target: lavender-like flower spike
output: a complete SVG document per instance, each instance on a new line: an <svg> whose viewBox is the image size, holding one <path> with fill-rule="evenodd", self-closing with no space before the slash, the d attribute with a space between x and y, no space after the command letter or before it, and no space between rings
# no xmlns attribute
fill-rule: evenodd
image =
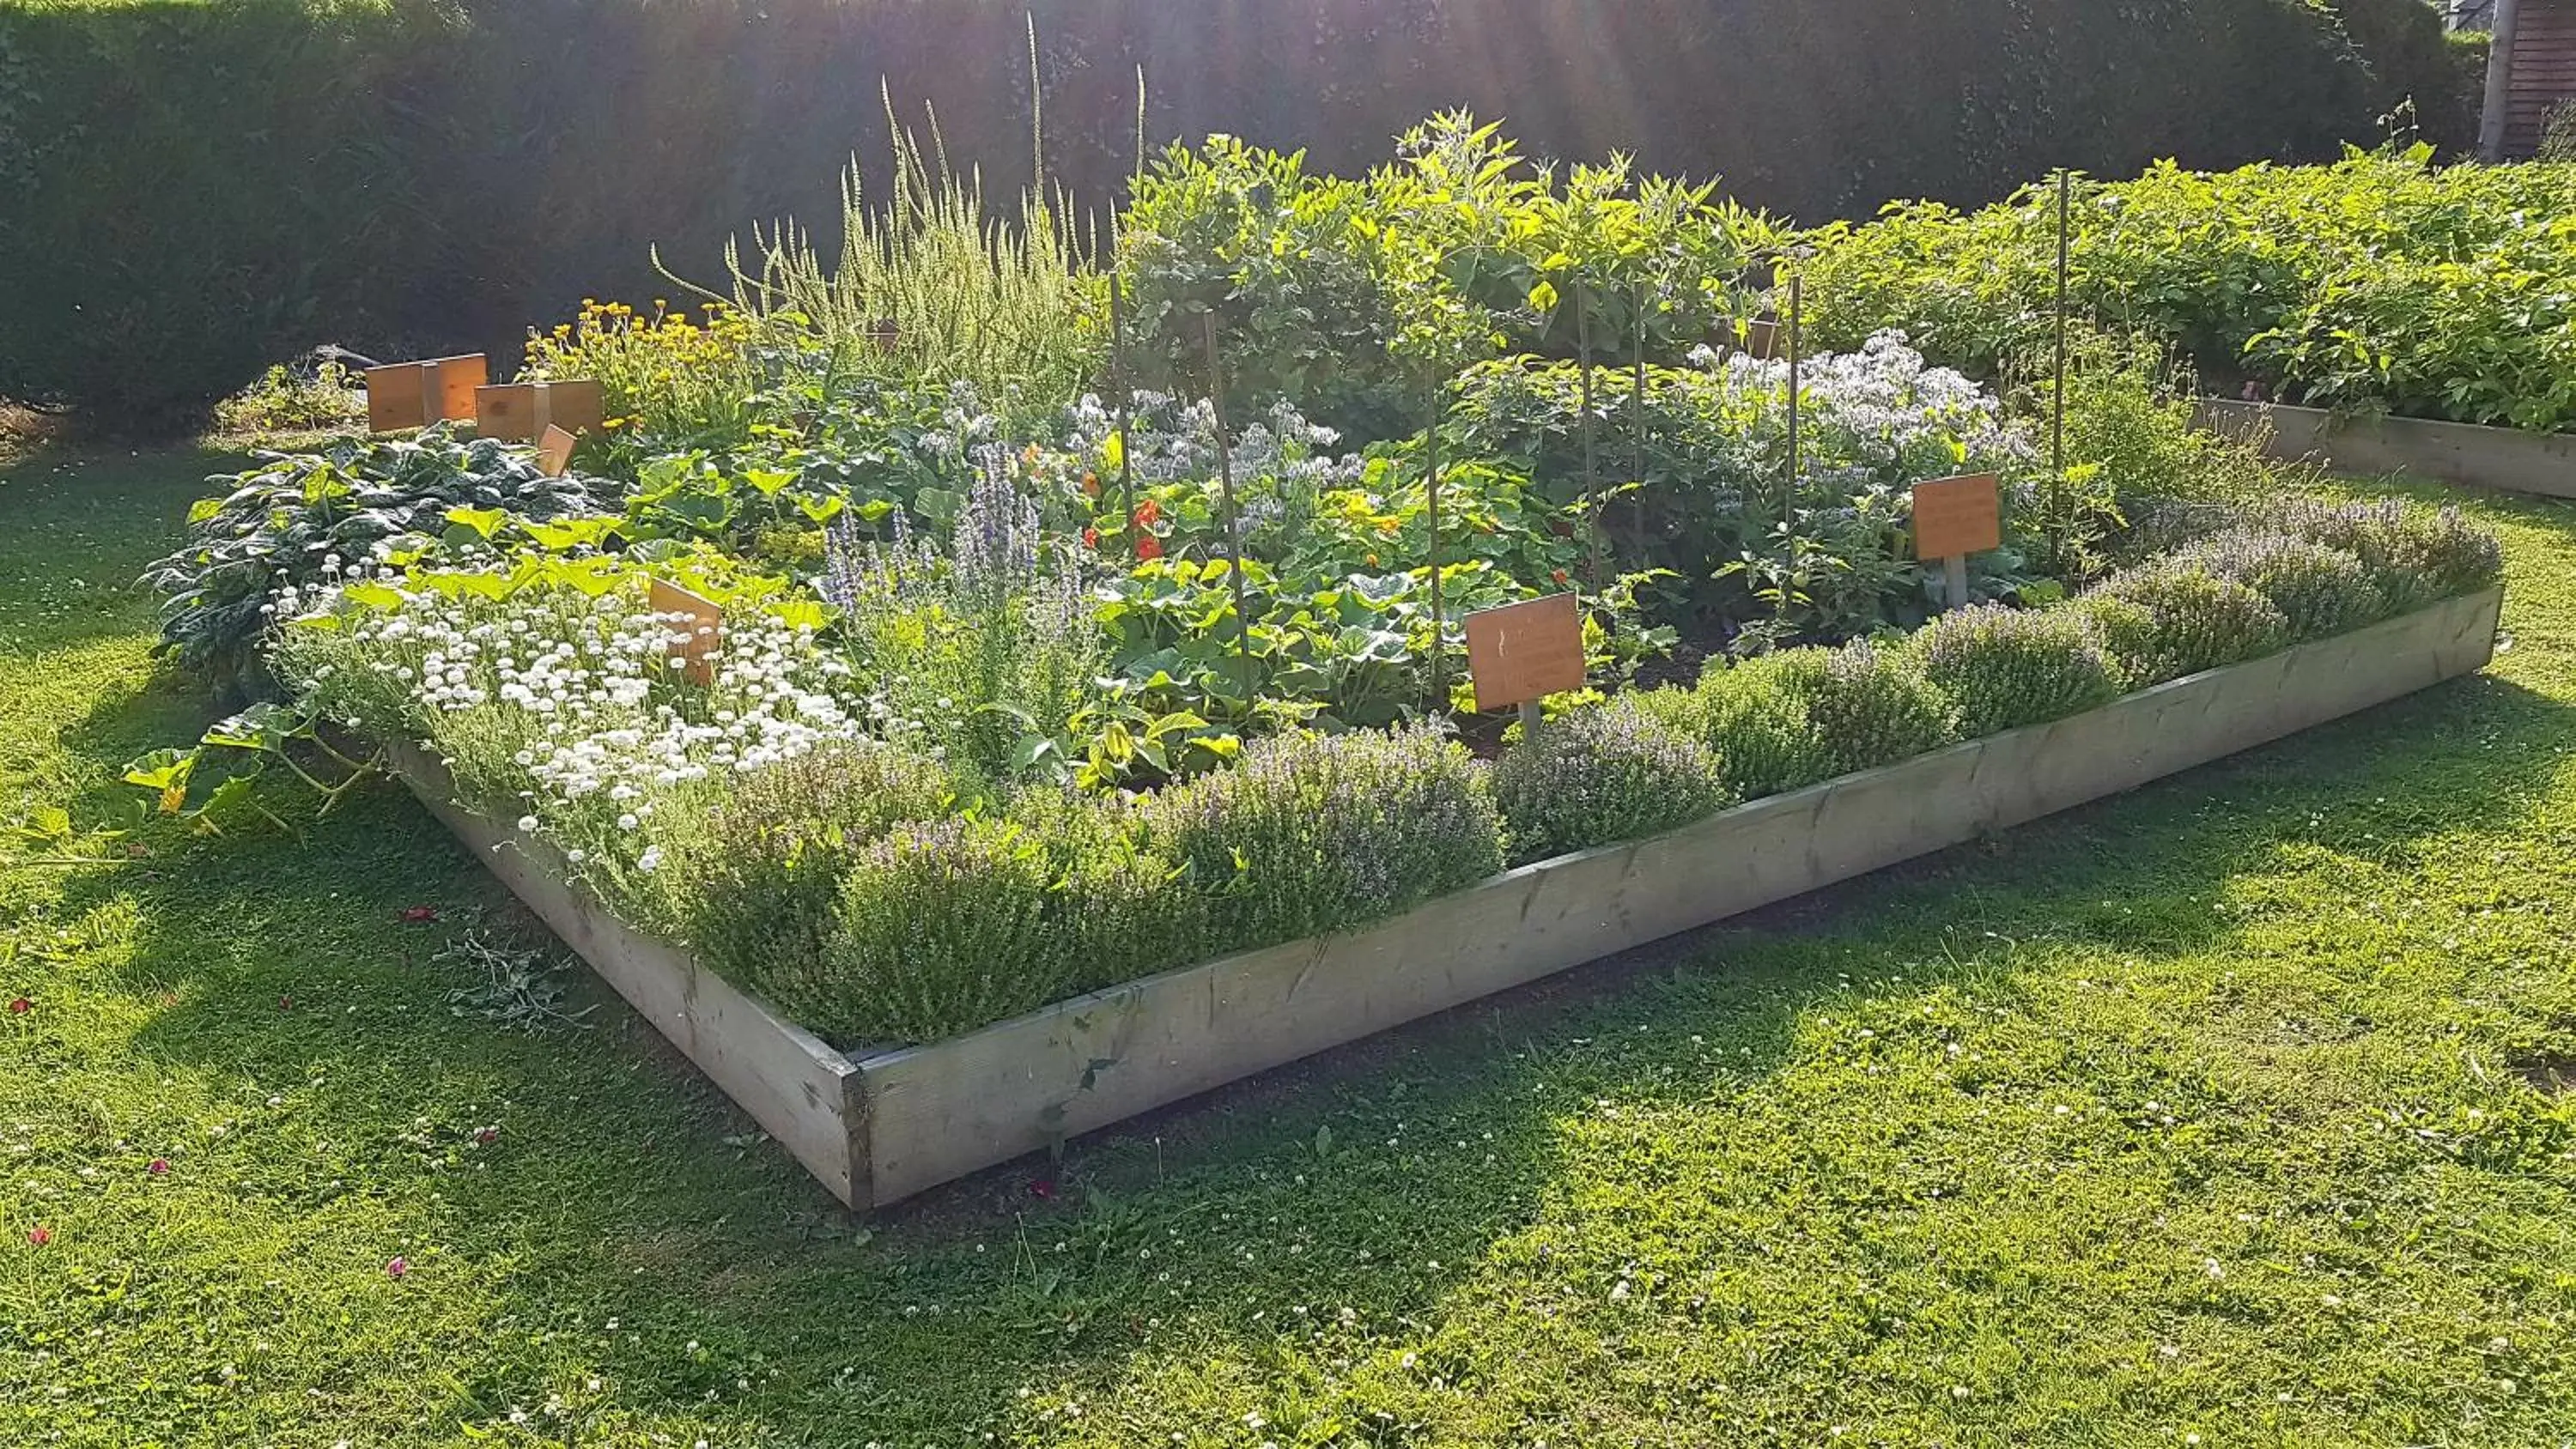
<svg viewBox="0 0 2576 1449"><path fill-rule="evenodd" d="M825 599L846 613L854 610L864 602L882 600L900 603L916 601L937 582L940 562L932 545L914 537L900 509L892 515L892 541L884 544L864 537L856 516L845 510L826 528L823 568L818 584Z"/></svg>
<svg viewBox="0 0 2576 1449"><path fill-rule="evenodd" d="M951 546L958 593L990 607L998 607L1036 577L1041 515L1035 500L1023 495L1010 475L1005 452L996 445L978 450L979 473L957 521Z"/></svg>

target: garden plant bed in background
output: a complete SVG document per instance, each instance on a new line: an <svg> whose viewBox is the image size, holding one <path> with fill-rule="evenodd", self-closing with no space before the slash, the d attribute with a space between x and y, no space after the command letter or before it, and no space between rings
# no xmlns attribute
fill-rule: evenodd
<svg viewBox="0 0 2576 1449"><path fill-rule="evenodd" d="M1982 738L1740 807L1658 837L1541 861L1360 930L1245 953L1092 994L928 1046L839 1053L671 948L623 927L565 878L551 849L459 808L443 769L416 750L396 755L404 780L518 896L846 1204L870 1208L1289 1061L1645 943L2133 787L2480 669L2491 659L2502 593L2493 587L2344 635L2156 686L2082 715Z"/></svg>
<svg viewBox="0 0 2576 1449"><path fill-rule="evenodd" d="M2208 399L2199 404L2200 425L2231 437L2258 437L2268 455L2286 461L2313 460L2344 474L2375 474L2399 471L2461 485L2561 498L2576 498L2576 435L2393 416L2348 416L2317 408Z"/></svg>

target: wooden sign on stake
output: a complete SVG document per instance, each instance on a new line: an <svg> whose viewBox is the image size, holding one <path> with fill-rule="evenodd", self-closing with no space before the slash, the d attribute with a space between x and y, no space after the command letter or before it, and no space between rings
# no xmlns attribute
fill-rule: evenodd
<svg viewBox="0 0 2576 1449"><path fill-rule="evenodd" d="M424 427L441 420L461 420L475 417L476 391L488 381L488 364L482 353L369 368L365 373L371 432L385 432Z"/></svg>
<svg viewBox="0 0 2576 1449"><path fill-rule="evenodd" d="M720 647L723 635L723 615L719 605L660 579L652 579L649 591L650 608L656 615L688 617L685 623L673 618L668 624L675 634L686 629L686 635L673 638L668 657L682 661L684 678L701 687L711 686L713 679L713 656Z"/></svg>
<svg viewBox="0 0 2576 1449"><path fill-rule="evenodd" d="M1470 613L1464 621L1476 710L1483 711L1521 705L1525 724L1534 724L1538 701L1549 695L1582 689L1588 683L1577 595L1565 593Z"/></svg>
<svg viewBox="0 0 2576 1449"><path fill-rule="evenodd" d="M570 459L578 441L577 436L560 426L549 425L545 430L539 446L537 460L541 471L548 477L560 477L568 468Z"/></svg>
<svg viewBox="0 0 2576 1449"><path fill-rule="evenodd" d="M473 397L478 429L482 436L508 441L534 441L556 426L576 434L600 427L604 416L604 391L600 382L588 380L559 381L477 387Z"/></svg>
<svg viewBox="0 0 2576 1449"><path fill-rule="evenodd" d="M1995 475L1981 474L1918 482L1912 492L1915 551L1918 560L1942 559L1945 566L1945 607L1954 609L1967 603L1967 555L2001 547L1999 485Z"/></svg>

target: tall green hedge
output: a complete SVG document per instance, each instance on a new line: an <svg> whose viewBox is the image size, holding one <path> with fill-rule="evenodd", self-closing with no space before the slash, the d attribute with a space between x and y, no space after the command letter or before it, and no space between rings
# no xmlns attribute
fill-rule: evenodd
<svg viewBox="0 0 2576 1449"><path fill-rule="evenodd" d="M2164 154L2207 165L2330 155L2414 93L2429 135L2464 145L2458 75L2423 0L1798 0L1285 0L1179 4L1164 0L0 0L0 396L71 402L134 419L202 406L277 357L328 339L386 355L475 346L511 351L521 328L592 295L656 296L649 245L686 274L710 275L725 235L754 218L834 216L834 174L847 157L884 154L880 76L912 120L934 102L949 153L1006 193L1029 176L1028 24L1038 28L1049 176L1089 206L1109 206L1134 156L1137 67L1149 73L1154 140L1226 130L1266 144L1310 147L1320 168L1366 166L1405 125L1449 105L1506 120L1532 153L1578 156L1630 149L1649 170L1722 177L1743 200L1819 220L1914 194L1976 202L2060 164L2123 175Z"/></svg>

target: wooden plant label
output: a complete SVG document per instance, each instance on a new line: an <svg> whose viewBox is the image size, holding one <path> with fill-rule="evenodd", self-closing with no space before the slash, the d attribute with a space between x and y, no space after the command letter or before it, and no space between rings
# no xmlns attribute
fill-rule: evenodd
<svg viewBox="0 0 2576 1449"><path fill-rule="evenodd" d="M560 477L568 468L570 459L578 441L577 436L560 426L550 425L545 429L538 450L538 465L546 477Z"/></svg>
<svg viewBox="0 0 2576 1449"><path fill-rule="evenodd" d="M1580 608L1575 594L1565 593L1470 613L1464 620L1477 711L1486 711L1534 702L1549 695L1582 689L1587 683Z"/></svg>
<svg viewBox="0 0 2576 1449"><path fill-rule="evenodd" d="M1917 560L1942 559L1944 566L1946 608L1956 609L1969 602L1967 555L2001 547L1999 484L1994 474L1962 476L1919 483L1913 489L1913 519Z"/></svg>
<svg viewBox="0 0 2576 1449"><path fill-rule="evenodd" d="M1915 485L1912 496L1916 557L1920 560L1944 559L1993 550L2001 546L1999 487L1995 475L1982 474L1927 481Z"/></svg>
<svg viewBox="0 0 2576 1449"><path fill-rule="evenodd" d="M600 382L589 380L558 381L478 387L473 397L478 430L484 437L523 442L540 439L550 427L560 427L575 434L600 427L604 416L604 391Z"/></svg>
<svg viewBox="0 0 2576 1449"><path fill-rule="evenodd" d="M441 420L474 418L477 390L488 381L488 363L481 353L370 368L365 372L371 431L385 432L424 427Z"/></svg>
<svg viewBox="0 0 2576 1449"><path fill-rule="evenodd" d="M713 684L713 656L720 647L723 634L723 615L719 605L660 579L650 581L649 602L653 614L668 616L688 616L686 624L674 618L667 624L676 636L685 628L685 637L674 637L669 649L669 657L683 661L683 677L704 688Z"/></svg>

